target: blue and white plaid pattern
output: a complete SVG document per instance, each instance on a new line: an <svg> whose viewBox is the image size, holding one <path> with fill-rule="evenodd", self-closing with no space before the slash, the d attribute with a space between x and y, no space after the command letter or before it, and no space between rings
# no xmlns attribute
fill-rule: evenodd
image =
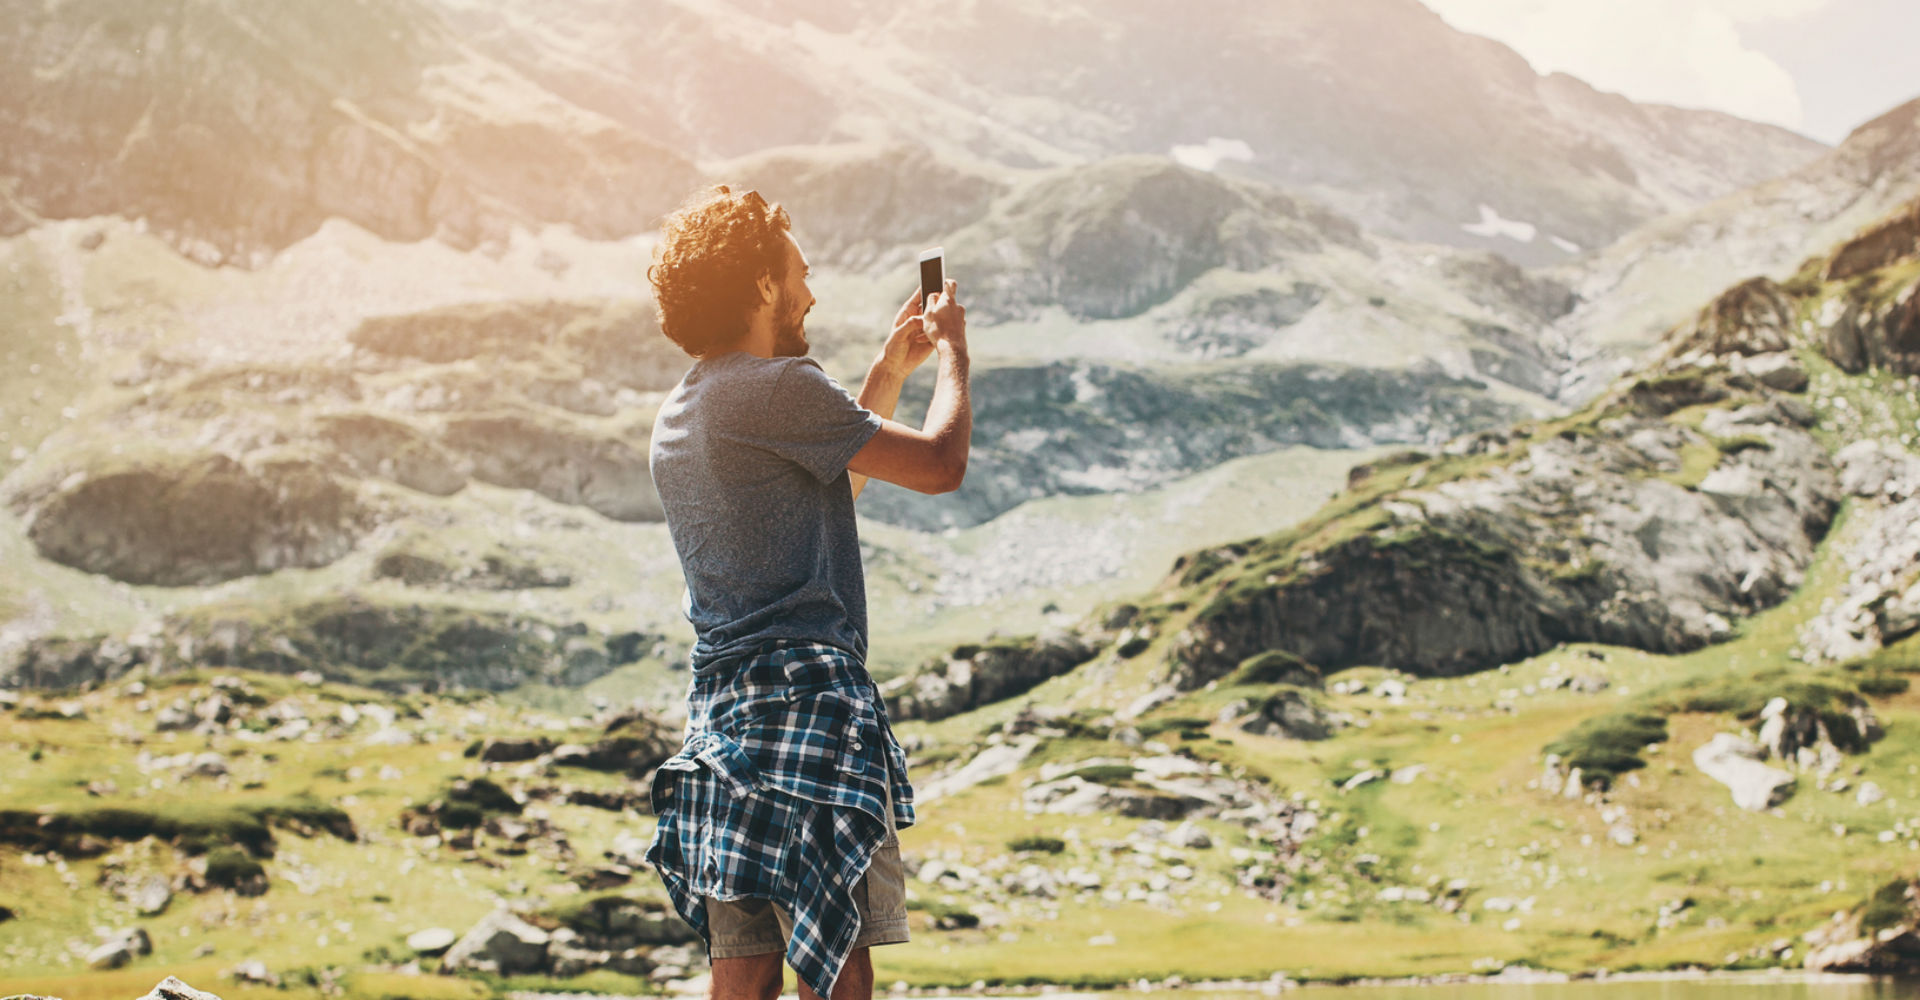
<svg viewBox="0 0 1920 1000"><path fill-rule="evenodd" d="M852 891L888 833L884 804L890 788L896 829L915 823L905 755L891 730L882 700L862 662L838 647L781 640L764 643L747 656L701 665L690 687L687 738L681 751L661 765L652 782L651 802L659 821L645 858L659 872L679 914L712 946L703 898L767 897L786 908L795 921L786 960L818 995L827 997L861 927Z"/></svg>

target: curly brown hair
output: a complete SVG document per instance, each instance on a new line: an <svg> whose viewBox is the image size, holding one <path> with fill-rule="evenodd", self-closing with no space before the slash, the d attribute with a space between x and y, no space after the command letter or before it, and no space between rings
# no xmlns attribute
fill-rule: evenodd
<svg viewBox="0 0 1920 1000"><path fill-rule="evenodd" d="M747 334L748 316L756 302L756 280L769 274L776 283L784 280L787 263L785 237L791 220L782 206L768 203L756 190L736 194L723 184L700 194L664 221L663 236L647 274L654 291L664 334L696 360L738 343Z"/></svg>

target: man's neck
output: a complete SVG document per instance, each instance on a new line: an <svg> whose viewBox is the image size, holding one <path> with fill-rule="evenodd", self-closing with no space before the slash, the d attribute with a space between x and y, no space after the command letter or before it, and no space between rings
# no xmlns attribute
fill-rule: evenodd
<svg viewBox="0 0 1920 1000"><path fill-rule="evenodd" d="M764 359L772 359L775 355L776 335L769 310L763 310L749 318L748 331L746 335L734 348Z"/></svg>

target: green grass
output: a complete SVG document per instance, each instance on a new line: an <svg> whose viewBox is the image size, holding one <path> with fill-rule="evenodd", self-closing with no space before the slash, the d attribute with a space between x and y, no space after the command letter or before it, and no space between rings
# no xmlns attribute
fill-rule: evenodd
<svg viewBox="0 0 1920 1000"><path fill-rule="evenodd" d="M1569 768L1579 768L1584 783L1606 789L1622 774L1645 766L1644 752L1647 745L1665 742L1667 735L1664 717L1641 712L1622 712L1587 719L1567 735L1543 748L1545 753L1559 755Z"/></svg>

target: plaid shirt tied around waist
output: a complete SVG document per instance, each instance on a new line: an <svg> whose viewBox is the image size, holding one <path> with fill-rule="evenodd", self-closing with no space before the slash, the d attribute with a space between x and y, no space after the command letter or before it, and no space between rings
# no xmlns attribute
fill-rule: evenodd
<svg viewBox="0 0 1920 1000"><path fill-rule="evenodd" d="M659 873L678 912L711 948L703 896L724 900L767 898L788 909L794 924L786 961L819 996L827 997L861 927L852 892L889 832L883 808L890 789L896 829L915 823L904 752L893 735L882 701L864 665L846 650L827 645L775 640L748 654L699 666L691 683L686 743L654 776L649 798L659 820L645 858Z"/></svg>

